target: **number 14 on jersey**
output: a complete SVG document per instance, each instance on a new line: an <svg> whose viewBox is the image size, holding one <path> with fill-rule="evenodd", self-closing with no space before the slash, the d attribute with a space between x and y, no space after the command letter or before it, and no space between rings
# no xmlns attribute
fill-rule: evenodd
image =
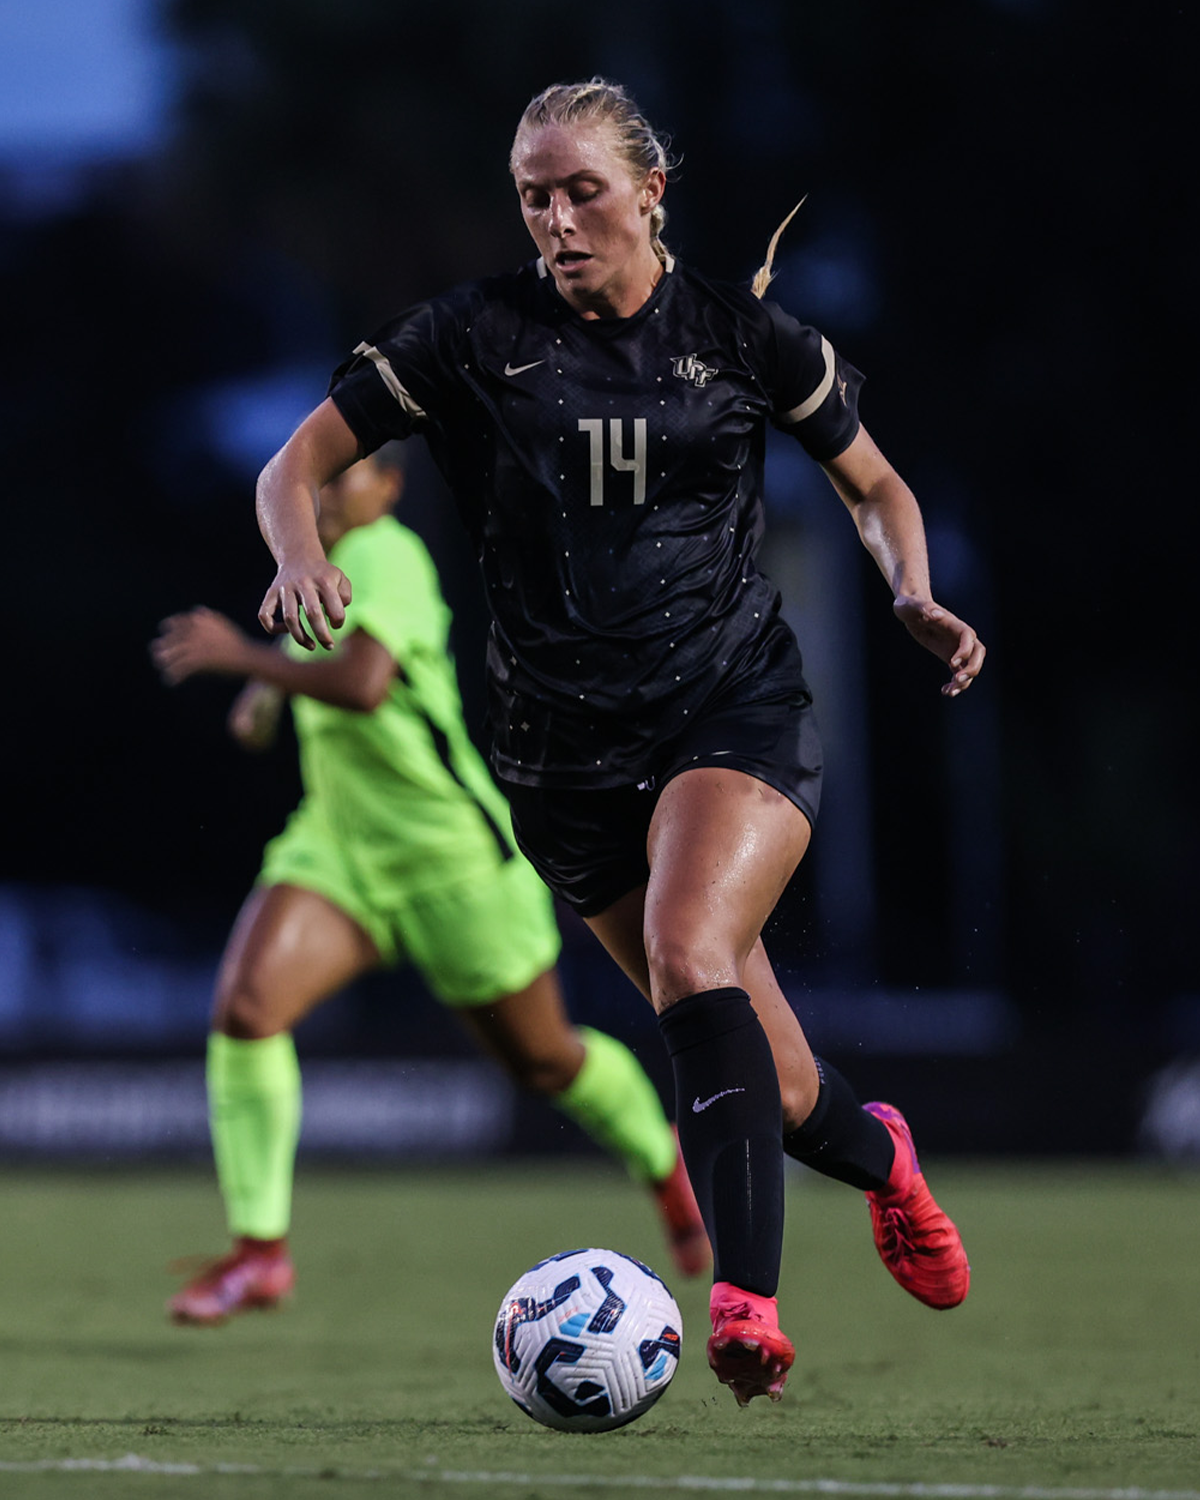
<svg viewBox="0 0 1200 1500"><path fill-rule="evenodd" d="M603 506L605 481L608 470L633 474L633 504L644 505L646 494L647 423L645 418L632 418L632 455L627 454L624 432L624 419L594 419L578 419L578 429L589 436L590 458L590 505ZM606 425L608 456L607 467L605 460Z"/></svg>

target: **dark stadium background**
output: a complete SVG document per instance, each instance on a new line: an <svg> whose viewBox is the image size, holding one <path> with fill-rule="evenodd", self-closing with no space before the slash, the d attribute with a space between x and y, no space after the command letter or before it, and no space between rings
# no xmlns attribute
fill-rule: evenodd
<svg viewBox="0 0 1200 1500"><path fill-rule="evenodd" d="M290 744L250 761L223 737L230 686L209 681L163 690L145 649L162 615L204 601L249 624L272 569L252 520L252 478L354 341L407 302L529 255L504 163L525 99L547 81L599 72L625 80L683 154L666 236L678 254L719 276L748 278L777 222L803 192L810 196L784 242L775 294L866 371L865 421L923 500L939 595L976 624L992 650L983 679L958 703L939 697L939 669L904 638L832 492L788 450L772 450L771 568L796 608L832 737L828 819L769 936L792 996L820 1044L869 1092L896 1092L937 1149L1031 1152L1200 1151L1200 989L1196 977L1195 673L1189 605L1195 586L1193 261L1185 100L1193 71L1181 6L1116 7L1055 0L808 4L777 0L612 0L601 7L457 0L424 8L378 0L53 1L5 21L4 86L36 88L37 130L0 110L3 391L0 455L6 491L6 831L0 901L0 1151L199 1149L196 1091L211 967L234 912L297 789ZM383 1090L465 1055L453 1029L407 975L363 985L305 1027L305 1049L335 1082L346 1059L372 1058ZM414 457L405 517L425 535L445 573L470 721L481 732L481 610L463 537L422 451ZM663 1079L653 1019L569 922L565 965L577 1014L623 1032ZM44 122L91 90L129 90L113 41L120 19L143 32L142 121L117 139L67 137ZM504 1143L575 1148L572 1133L518 1109ZM54 59L81 53L55 25L87 32L83 73L59 72ZM171 1117L186 1094L192 1133Z"/></svg>

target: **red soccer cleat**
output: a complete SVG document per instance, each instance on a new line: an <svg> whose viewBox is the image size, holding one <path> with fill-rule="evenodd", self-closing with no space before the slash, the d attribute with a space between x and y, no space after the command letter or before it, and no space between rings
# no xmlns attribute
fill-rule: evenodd
<svg viewBox="0 0 1200 1500"><path fill-rule="evenodd" d="M957 1306L966 1298L970 1281L970 1266L956 1225L936 1204L919 1166L910 1130L901 1112L886 1103L874 1102L864 1105L865 1110L881 1120L895 1142L895 1157L887 1189L867 1192L877 1250L887 1269L902 1287L921 1302L939 1310Z"/></svg>
<svg viewBox="0 0 1200 1500"><path fill-rule="evenodd" d="M684 1277L694 1277L702 1273L711 1264L712 1256L708 1237L678 1144L678 1137L676 1132L677 1151L675 1164L669 1176L651 1186L665 1229L669 1248L677 1271Z"/></svg>
<svg viewBox="0 0 1200 1500"><path fill-rule="evenodd" d="M168 1301L167 1310L175 1324L217 1326L234 1315L251 1310L273 1308L292 1291L296 1278L285 1240L264 1241L241 1236L228 1255L210 1264Z"/></svg>
<svg viewBox="0 0 1200 1500"><path fill-rule="evenodd" d="M720 1381L730 1387L739 1405L744 1408L755 1396L766 1395L773 1401L781 1400L785 1380L794 1360L794 1346L778 1328L776 1299L749 1293L727 1282L714 1283L710 1300L713 1333L707 1344L708 1362Z"/></svg>

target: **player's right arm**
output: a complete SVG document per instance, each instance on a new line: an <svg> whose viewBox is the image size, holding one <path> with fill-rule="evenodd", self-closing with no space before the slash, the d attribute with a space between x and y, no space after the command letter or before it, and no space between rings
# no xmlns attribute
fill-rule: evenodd
<svg viewBox="0 0 1200 1500"><path fill-rule="evenodd" d="M289 633L303 648L314 650L314 639L327 649L333 646L332 629L341 628L351 596L350 581L328 561L316 530L320 489L361 457L358 440L333 402L327 398L297 429L278 453L267 463L258 479L256 505L260 530L277 564L277 572L259 610L259 621L270 634Z"/></svg>
<svg viewBox="0 0 1200 1500"><path fill-rule="evenodd" d="M151 647L151 656L167 684L173 687L198 674L248 678L277 690L281 695L300 694L348 711L370 713L380 706L387 694L398 665L386 647L366 630L355 628L334 655L296 660L288 653L246 636L232 621L218 612L201 606L165 619Z"/></svg>

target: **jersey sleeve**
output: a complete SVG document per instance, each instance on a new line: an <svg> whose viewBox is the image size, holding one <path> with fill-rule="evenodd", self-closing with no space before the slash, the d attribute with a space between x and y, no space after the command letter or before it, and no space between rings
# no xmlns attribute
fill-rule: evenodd
<svg viewBox="0 0 1200 1500"><path fill-rule="evenodd" d="M330 556L351 580L353 595L343 631L363 630L381 643L402 667L418 652L445 653L448 643L449 611L442 596L434 563L421 539L389 516L382 521L350 531L337 543Z"/></svg>
<svg viewBox="0 0 1200 1500"><path fill-rule="evenodd" d="M328 394L368 454L392 439L405 439L436 421L453 399L455 356L461 321L455 299L446 297L416 305L395 318L357 345L352 354L332 374Z"/></svg>
<svg viewBox="0 0 1200 1500"><path fill-rule="evenodd" d="M858 395L864 376L836 353L829 341L815 329L800 323L774 304L766 301L764 308L771 318L775 361L772 395L775 407L772 420L779 429L796 437L813 459L822 462L835 458L849 446L859 430Z"/></svg>

